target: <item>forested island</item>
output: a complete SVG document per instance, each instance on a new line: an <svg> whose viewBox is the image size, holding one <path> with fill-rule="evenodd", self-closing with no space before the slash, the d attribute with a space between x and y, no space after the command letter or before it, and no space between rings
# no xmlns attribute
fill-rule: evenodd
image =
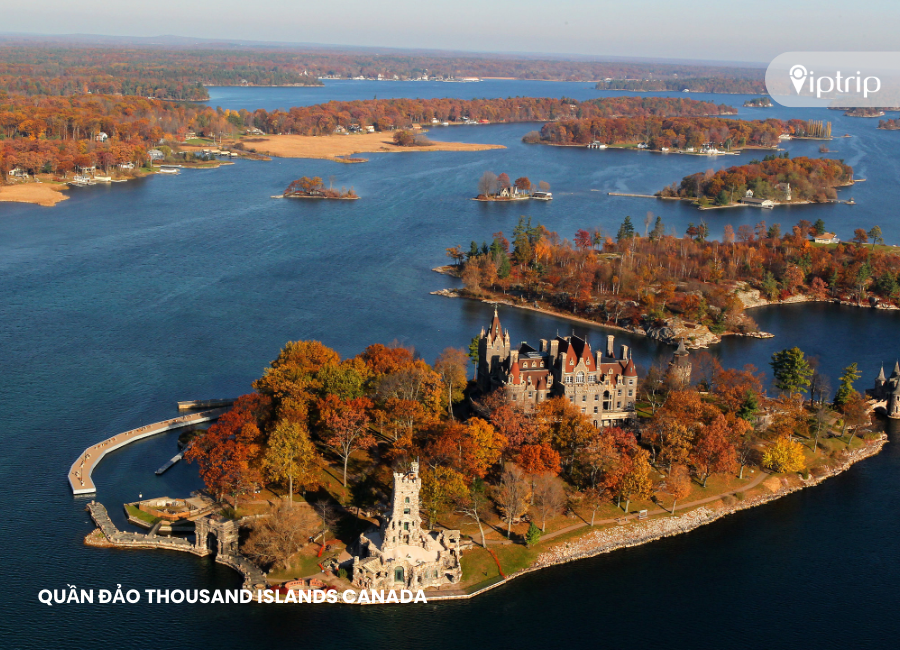
<svg viewBox="0 0 900 650"><path fill-rule="evenodd" d="M359 198L351 186L349 190L343 187L339 190L335 190L332 186L325 187L323 180L317 176L311 178L305 176L294 181L283 191L283 198L301 198L322 199L355 200Z"/></svg>
<svg viewBox="0 0 900 650"><path fill-rule="evenodd" d="M758 222L755 227L743 224L736 230L726 224L722 242L710 240L706 223L691 224L683 236L668 234L661 218L647 214L641 233L627 216L616 234L597 229L580 229L571 240L522 218L509 239L498 231L490 243L472 243L467 250L460 246L446 249L454 264L444 270L463 280L462 295L473 298L504 301L514 305L567 315L604 325L620 327L674 344L682 337L689 346L706 346L725 334L756 335L758 328L744 308L779 301L831 300L867 306L895 306L900 304L900 252L884 247L879 226L856 230L853 242L822 246L809 241L811 235L824 235L826 225L820 220L813 224L804 220L784 233L779 223Z"/></svg>
<svg viewBox="0 0 900 650"><path fill-rule="evenodd" d="M734 71L730 74L719 77L700 76L662 79L657 78L627 79L610 79L598 82L596 86L597 90L620 90L638 92L690 92L736 94L743 94L756 93L765 91L765 85L764 80L758 71Z"/></svg>
<svg viewBox="0 0 900 650"><path fill-rule="evenodd" d="M878 129L887 130L896 130L900 129L900 119L892 118L885 120L879 120Z"/></svg>
<svg viewBox="0 0 900 650"><path fill-rule="evenodd" d="M760 108L769 108L773 107L772 100L768 97L760 97L747 100L743 103L743 107Z"/></svg>
<svg viewBox="0 0 900 650"><path fill-rule="evenodd" d="M706 145L720 146L727 150L744 147L776 147L782 135L807 133L807 122L799 120L782 121L777 119L759 120L740 120L717 117L687 116L664 117L660 116L621 116L595 118L563 119L545 124L539 132L533 131L523 138L526 142L556 145L587 145L594 143L609 145L632 145L641 144L650 150L659 151L674 149L690 153L698 152Z"/></svg>
<svg viewBox="0 0 900 650"><path fill-rule="evenodd" d="M664 198L682 198L695 199L700 206L725 206L770 201L774 203L819 203L837 199L837 188L853 184L853 168L841 161L827 158L790 157L786 151L783 155L768 155L761 161L755 160L746 165L736 166L714 172L710 170L689 175L683 178L679 185L673 184L658 192L657 196Z"/></svg>

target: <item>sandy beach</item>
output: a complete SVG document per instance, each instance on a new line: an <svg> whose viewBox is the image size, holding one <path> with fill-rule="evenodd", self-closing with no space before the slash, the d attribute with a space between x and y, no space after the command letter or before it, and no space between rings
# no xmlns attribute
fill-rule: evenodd
<svg viewBox="0 0 900 650"><path fill-rule="evenodd" d="M433 142L432 146L418 147L401 147L394 144L390 133L372 133L367 134L320 136L281 135L275 136L262 136L243 139L244 143L258 152L277 157L338 160L339 157L362 153L401 152L466 151L480 151L506 148L501 145L479 144L452 142Z"/></svg>
<svg viewBox="0 0 900 650"><path fill-rule="evenodd" d="M0 186L0 202L13 202L30 203L48 207L70 198L61 192L69 187L42 183L28 183L8 186Z"/></svg>

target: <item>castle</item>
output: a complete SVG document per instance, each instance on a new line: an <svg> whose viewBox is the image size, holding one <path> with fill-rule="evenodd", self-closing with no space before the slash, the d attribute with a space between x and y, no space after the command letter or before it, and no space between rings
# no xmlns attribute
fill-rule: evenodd
<svg viewBox="0 0 900 650"><path fill-rule="evenodd" d="M539 351L523 342L516 351L511 348L509 332L503 331L496 307L489 329L480 331L477 385L483 393L504 390L510 400L523 405L526 410L533 410L538 403L553 397L565 397L592 421L595 427L611 426L633 419L638 377L628 346L623 345L618 359L614 354L614 336L607 336L605 355L599 351L595 354L586 340L575 335L540 341Z"/></svg>
<svg viewBox="0 0 900 650"><path fill-rule="evenodd" d="M897 362L892 373L889 378L885 379L884 367L882 366L876 379L874 388L866 391L870 396L877 400L886 402L885 407L886 415L891 418L896 418L900 419L900 362Z"/></svg>
<svg viewBox="0 0 900 650"><path fill-rule="evenodd" d="M677 349L668 365L667 372L667 377L674 388L680 389L684 389L690 386L692 371L692 364L689 358L689 354L684 344L684 339L681 338Z"/></svg>
<svg viewBox="0 0 900 650"><path fill-rule="evenodd" d="M389 511L378 530L360 534L360 556L353 557L352 578L353 585L362 589L388 590L395 589L423 589L458 583L462 574L460 562L460 533L457 529L434 533L421 529L419 497L421 482L418 463L413 461L408 472L394 472L394 487Z"/></svg>

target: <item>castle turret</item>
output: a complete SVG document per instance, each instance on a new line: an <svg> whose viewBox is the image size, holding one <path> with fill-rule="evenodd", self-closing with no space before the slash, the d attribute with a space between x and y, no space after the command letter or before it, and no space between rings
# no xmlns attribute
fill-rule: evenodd
<svg viewBox="0 0 900 650"><path fill-rule="evenodd" d="M484 329L479 339L479 353L478 384L480 389L484 392L488 392L504 382L503 369L508 363L511 349L509 333L503 330L498 314L497 305L490 326L485 333Z"/></svg>
<svg viewBox="0 0 900 650"><path fill-rule="evenodd" d="M685 387L690 385L692 369L692 364L689 358L689 354L684 344L684 340L680 339L678 347L675 352L673 358L668 365L667 375L670 382L679 387Z"/></svg>
<svg viewBox="0 0 900 650"><path fill-rule="evenodd" d="M399 545L414 543L420 538L422 533L419 498L421 484L418 462L411 462L409 472L394 472L394 486L390 508L383 525L383 537L382 552Z"/></svg>
<svg viewBox="0 0 900 650"><path fill-rule="evenodd" d="M879 373L875 380L875 384L876 390L881 388L884 386L886 379L883 365L882 365Z"/></svg>

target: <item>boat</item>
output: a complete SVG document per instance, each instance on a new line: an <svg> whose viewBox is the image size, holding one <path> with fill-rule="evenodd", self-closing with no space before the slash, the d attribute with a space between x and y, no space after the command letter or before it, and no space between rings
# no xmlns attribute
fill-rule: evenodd
<svg viewBox="0 0 900 650"><path fill-rule="evenodd" d="M552 200L552 192L547 192L539 191L532 194L532 198L535 200L548 201Z"/></svg>
<svg viewBox="0 0 900 650"><path fill-rule="evenodd" d="M178 169L177 168L165 167L160 167L159 169L159 173L164 174L171 174L176 175L180 173Z"/></svg>

